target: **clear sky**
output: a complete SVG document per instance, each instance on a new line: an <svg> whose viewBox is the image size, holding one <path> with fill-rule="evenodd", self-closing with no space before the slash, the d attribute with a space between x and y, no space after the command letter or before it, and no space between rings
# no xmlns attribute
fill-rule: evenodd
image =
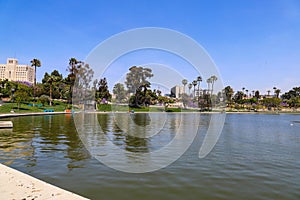
<svg viewBox="0 0 300 200"><path fill-rule="evenodd" d="M145 27L162 27L176 30L191 37L204 47L218 67L225 85L231 85L235 91L244 87L250 91L258 89L263 93L275 86L283 91L287 91L293 87L300 86L300 0L226 0L212 1L190 0L186 1L168 0L153 1L145 0L94 1L64 0L33 0L29 1L21 0L0 0L0 63L5 63L7 57L15 57L19 59L19 63L30 64L30 60L34 58L41 59L42 67L38 69L37 77L40 81L45 72L50 72L56 68L65 76L69 58L74 57L80 60L84 60L91 50L104 40L113 35L129 29ZM194 79L193 74L185 76L190 80Z"/></svg>

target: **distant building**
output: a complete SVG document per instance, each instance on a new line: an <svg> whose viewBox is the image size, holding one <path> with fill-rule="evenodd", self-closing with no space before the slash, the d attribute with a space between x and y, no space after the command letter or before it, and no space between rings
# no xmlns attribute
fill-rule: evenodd
<svg viewBox="0 0 300 200"><path fill-rule="evenodd" d="M182 86L177 86L179 85L175 86L172 88L171 89L171 97L180 98L181 96L182 93L183 95L184 91L184 87Z"/></svg>
<svg viewBox="0 0 300 200"><path fill-rule="evenodd" d="M33 84L34 82L35 71L34 67L33 67L29 65L20 65L18 64L18 60L14 58L8 58L6 64L0 64L0 79L7 79L10 81L14 81L27 82Z"/></svg>

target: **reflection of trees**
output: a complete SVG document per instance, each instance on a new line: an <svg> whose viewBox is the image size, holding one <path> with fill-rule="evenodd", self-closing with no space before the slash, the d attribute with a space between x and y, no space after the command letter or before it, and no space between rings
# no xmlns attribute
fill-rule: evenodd
<svg viewBox="0 0 300 200"><path fill-rule="evenodd" d="M62 152L65 154L64 158L70 159L68 164L68 168L74 168L83 167L83 163L78 163L88 158L89 156L76 132L73 120L71 115L63 115L55 116L47 115L41 117L41 126L40 134L41 140L38 145L40 145L39 149L41 154L47 154L55 152Z"/></svg>
<svg viewBox="0 0 300 200"><path fill-rule="evenodd" d="M133 152L148 152L148 139L144 138L144 133L140 131L145 129L143 128L150 123L150 116L147 114L136 114L132 115L125 113L126 114L122 113L118 114L113 115L108 114L98 114L98 121L100 126L103 131L110 139L114 144L114 145L118 146L123 149Z"/></svg>
<svg viewBox="0 0 300 200"><path fill-rule="evenodd" d="M22 159L22 163L26 166L35 166L36 164L35 153L35 149L32 143L34 136L32 128L31 118L27 117L28 118L14 118L10 119L14 124L13 130L0 130L0 161L4 160L8 164L13 164L15 160Z"/></svg>
<svg viewBox="0 0 300 200"><path fill-rule="evenodd" d="M130 115L132 120L134 121L136 125L141 126L146 126L150 124L151 120L151 119L148 113L144 113L140 114L136 113L138 114L134 114Z"/></svg>

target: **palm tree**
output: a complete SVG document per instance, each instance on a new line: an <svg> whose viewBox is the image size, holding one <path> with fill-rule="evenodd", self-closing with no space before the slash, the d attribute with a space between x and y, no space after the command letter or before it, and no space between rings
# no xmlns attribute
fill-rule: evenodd
<svg viewBox="0 0 300 200"><path fill-rule="evenodd" d="M248 97L248 94L249 90L248 89L244 90L246 91L246 97Z"/></svg>
<svg viewBox="0 0 300 200"><path fill-rule="evenodd" d="M183 78L182 83L184 86L183 95L185 92L185 88L188 82L185 78L184 80Z"/></svg>
<svg viewBox="0 0 300 200"><path fill-rule="evenodd" d="M214 84L217 80L217 77L214 75L210 77L211 81L211 96L213 94L213 90Z"/></svg>
<svg viewBox="0 0 300 200"><path fill-rule="evenodd" d="M276 94L276 92L275 92L277 88L275 87L273 87L274 93L274 97Z"/></svg>
<svg viewBox="0 0 300 200"><path fill-rule="evenodd" d="M59 78L59 77L52 75L51 75L47 78L46 82L50 85L49 95L50 97L50 101L49 105L52 106L52 99L53 87L53 83L55 83Z"/></svg>
<svg viewBox="0 0 300 200"><path fill-rule="evenodd" d="M202 81L202 77L200 76L197 77L198 85L198 98L200 95L200 85Z"/></svg>
<svg viewBox="0 0 300 200"><path fill-rule="evenodd" d="M277 98L279 98L279 93L280 95L281 91L280 89L276 89L274 93L275 93Z"/></svg>
<svg viewBox="0 0 300 200"><path fill-rule="evenodd" d="M193 85L194 84L190 83L188 85L189 90L189 94L190 96L190 91Z"/></svg>
<svg viewBox="0 0 300 200"><path fill-rule="evenodd" d="M210 91L210 85L212 82L211 78L208 78L206 82L207 82L208 86L208 91Z"/></svg>
<svg viewBox="0 0 300 200"><path fill-rule="evenodd" d="M194 87L194 98L195 96L195 88L197 84L197 81L195 79L192 83L192 84Z"/></svg>
<svg viewBox="0 0 300 200"><path fill-rule="evenodd" d="M34 58L34 59L29 62L31 62L31 66L34 66L35 67L34 82L33 89L34 87L34 98L35 100L36 88L36 69L37 67L41 67L41 63L39 59Z"/></svg>
<svg viewBox="0 0 300 200"><path fill-rule="evenodd" d="M268 90L267 92L269 97L270 96L270 92L272 91Z"/></svg>

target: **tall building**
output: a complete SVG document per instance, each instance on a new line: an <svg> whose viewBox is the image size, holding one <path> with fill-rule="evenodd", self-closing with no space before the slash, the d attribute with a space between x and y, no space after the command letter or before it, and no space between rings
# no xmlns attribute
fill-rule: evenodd
<svg viewBox="0 0 300 200"><path fill-rule="evenodd" d="M179 86L177 85L172 88L171 89L171 97L180 98L181 97L181 93L182 95L184 92L184 87L183 86Z"/></svg>
<svg viewBox="0 0 300 200"><path fill-rule="evenodd" d="M0 64L0 79L7 79L10 81L14 81L27 82L33 84L34 82L35 71L34 67L27 65L20 65L18 64L18 60L14 58L8 58L6 64Z"/></svg>

